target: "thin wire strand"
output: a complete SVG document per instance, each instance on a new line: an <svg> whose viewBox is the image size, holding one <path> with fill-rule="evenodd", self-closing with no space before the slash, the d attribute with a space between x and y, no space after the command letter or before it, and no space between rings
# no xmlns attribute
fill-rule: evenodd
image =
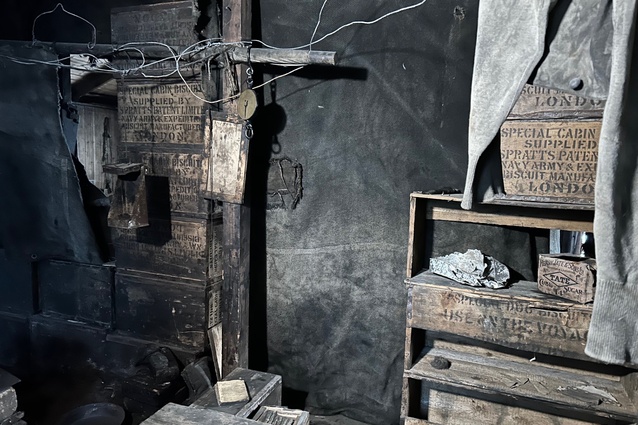
<svg viewBox="0 0 638 425"><path fill-rule="evenodd" d="M371 25L379 22L384 19L396 14L419 7L426 3L429 0L422 0L412 5L403 7L387 13L371 21L363 21L359 20L348 23L341 26L329 33L310 43L294 47L283 48L271 45L259 39L253 39L252 42L260 43L262 46L273 49L279 50L286 49L297 50L311 47L311 46L320 42L336 34L344 29L354 25Z"/></svg>
<svg viewBox="0 0 638 425"><path fill-rule="evenodd" d="M311 37L309 45L309 51L311 51L314 38L320 25L323 12L324 9L328 1L329 0L324 0L318 16L317 22Z"/></svg>
<svg viewBox="0 0 638 425"><path fill-rule="evenodd" d="M32 43L35 44L37 40L35 35L35 31L37 20L41 17L45 15L53 13L59 8L65 13L71 16L81 20L85 22L91 26L92 30L92 40L88 44L89 49L93 49L96 45L97 31L95 26L89 21L85 18L81 16L66 10L61 3L57 3L57 5L52 9L48 11L43 12L36 16L33 22L32 29Z"/></svg>

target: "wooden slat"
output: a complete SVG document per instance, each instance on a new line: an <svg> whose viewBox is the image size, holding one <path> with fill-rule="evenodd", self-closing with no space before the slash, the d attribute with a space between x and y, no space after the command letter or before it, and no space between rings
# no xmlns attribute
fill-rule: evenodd
<svg viewBox="0 0 638 425"><path fill-rule="evenodd" d="M426 218L434 220L496 225L531 228L552 229L558 229L570 231L580 231L593 232L593 223L590 221L580 221L567 219L553 218L549 218L534 216L521 216L505 215L494 213L487 213L459 210L441 207L432 206L426 214Z"/></svg>
<svg viewBox="0 0 638 425"><path fill-rule="evenodd" d="M619 382L571 373L533 364L526 365L474 354L460 353L450 350L431 348L425 356L410 369L405 371L405 376L438 384L477 392L488 395L497 395L515 400L523 398L539 403L546 403L579 412L622 420L635 420L637 412L635 406ZM441 370L433 367L431 363L437 356L450 360L451 368Z"/></svg>
<svg viewBox="0 0 638 425"><path fill-rule="evenodd" d="M208 389L191 405L195 407L210 408L240 417L248 417L262 405L279 405L281 402L281 388L282 380L281 376L264 372L254 371L242 368L237 368L223 380L236 380L241 379L246 383L250 399L248 402L242 402L220 405L218 401L217 396L213 388Z"/></svg>
<svg viewBox="0 0 638 425"><path fill-rule="evenodd" d="M224 225L223 236L224 270L224 279L222 293L222 325L223 333L222 362L222 373L224 377L237 367L248 367L249 286L250 240L250 207L242 205L225 202L223 208ZM237 42L251 38L251 0L222 0L222 33L224 42ZM233 88L224 83L222 97L229 97L232 93ZM225 112L236 111L236 102L231 102L224 105ZM245 78L245 72L238 72L241 78Z"/></svg>
<svg viewBox="0 0 638 425"><path fill-rule="evenodd" d="M404 425L439 425L431 421L420 419L410 417L406 417L404 420Z"/></svg>
<svg viewBox="0 0 638 425"><path fill-rule="evenodd" d="M408 261L406 275L407 277L411 277L417 274L424 266L423 262L425 255L425 245L422 243L425 237L425 225L424 208L418 208L418 204L424 201L420 201L412 196L410 202L409 240L408 243Z"/></svg>
<svg viewBox="0 0 638 425"><path fill-rule="evenodd" d="M480 418L480 423L487 424L512 425L589 425L597 422L585 421L561 417L551 414L539 412L529 409L505 405L493 402L432 389L428 395L428 419L435 423L461 425L477 425L477 419Z"/></svg>
<svg viewBox="0 0 638 425"><path fill-rule="evenodd" d="M592 361L584 352L592 309L591 305L582 305L539 292L534 282L517 281L507 289L497 290L465 286L443 277L424 272L408 280L409 286L408 290L412 300L412 308L408 315L409 326L449 333L501 345L515 349Z"/></svg>
<svg viewBox="0 0 638 425"><path fill-rule="evenodd" d="M169 403L141 424L146 425L200 425L205 424L228 425L246 425L257 424L257 422L247 419L236 417L229 414L208 409L185 406Z"/></svg>

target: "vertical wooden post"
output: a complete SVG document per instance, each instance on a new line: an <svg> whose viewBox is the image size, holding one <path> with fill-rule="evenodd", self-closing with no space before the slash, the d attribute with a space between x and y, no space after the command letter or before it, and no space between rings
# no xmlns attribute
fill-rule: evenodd
<svg viewBox="0 0 638 425"><path fill-rule="evenodd" d="M224 229L223 233L224 277L222 295L222 347L222 375L225 376L237 367L248 367L248 353L249 287L250 239L250 208L245 205L234 204L225 202L223 208ZM235 42L251 39L251 0L222 0L222 33L224 42ZM235 102L225 104L225 111L229 113L235 113ZM232 87L224 86L222 92L224 98L232 95ZM246 74L242 71L238 73L242 84Z"/></svg>

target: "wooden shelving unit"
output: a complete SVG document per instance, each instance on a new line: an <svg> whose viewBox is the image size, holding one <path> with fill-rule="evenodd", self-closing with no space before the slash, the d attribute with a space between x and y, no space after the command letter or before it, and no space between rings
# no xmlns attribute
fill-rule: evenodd
<svg viewBox="0 0 638 425"><path fill-rule="evenodd" d="M406 283L408 288L406 341L401 420L406 424L473 424L481 423L516 424L629 424L637 421L638 373L631 369L596 363L583 353L593 306L578 304L539 292L535 282L516 282L506 289L495 290L465 286L426 271L426 220L437 220L529 228L592 231L593 210L590 206L571 206L568 211L559 209L559 204L539 204L525 205L502 200L495 204L482 204L470 212L460 209L460 196L413 193L411 197L410 235Z"/></svg>

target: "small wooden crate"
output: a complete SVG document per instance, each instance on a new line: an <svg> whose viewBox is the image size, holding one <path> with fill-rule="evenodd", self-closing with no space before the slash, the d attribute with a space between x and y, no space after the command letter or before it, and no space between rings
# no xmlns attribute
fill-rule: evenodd
<svg viewBox="0 0 638 425"><path fill-rule="evenodd" d="M539 256L538 271L538 289L542 292L554 295L581 303L587 303L593 301L595 292L596 282L596 260L567 254L543 254Z"/></svg>
<svg viewBox="0 0 638 425"><path fill-rule="evenodd" d="M530 85L525 85L513 109L501 127L500 134L501 160L505 197L511 199L538 201L554 201L584 204L593 204L598 150L604 101L585 98L561 91Z"/></svg>
<svg viewBox="0 0 638 425"><path fill-rule="evenodd" d="M114 229L114 241L118 270L140 271L201 281L215 282L221 278L222 268L222 253L221 246L222 228L223 224L221 214L217 214L210 219L197 217L179 216L175 214L171 219L150 218L148 227L137 229Z"/></svg>
<svg viewBox="0 0 638 425"><path fill-rule="evenodd" d="M182 346L203 348L205 344L206 324L206 290L205 281L194 283L190 280L145 273L117 272L115 278L115 294L116 316L115 327L118 332L142 339Z"/></svg>
<svg viewBox="0 0 638 425"><path fill-rule="evenodd" d="M220 405L214 388L210 388L199 397L191 406L202 408L212 409L239 417L246 418L258 410L260 406L280 406L282 393L282 378L278 375L241 368L237 368L224 378L224 380L243 380L246 384L250 400L246 402L240 402Z"/></svg>

